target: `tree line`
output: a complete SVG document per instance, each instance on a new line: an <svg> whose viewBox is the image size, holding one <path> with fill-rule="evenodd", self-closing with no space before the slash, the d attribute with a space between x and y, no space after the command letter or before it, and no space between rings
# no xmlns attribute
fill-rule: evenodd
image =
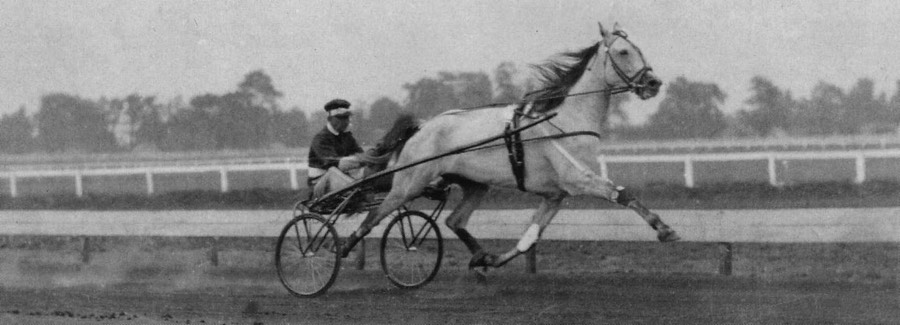
<svg viewBox="0 0 900 325"><path fill-rule="evenodd" d="M186 101L180 96L163 103L153 96L132 94L122 98L85 99L74 94L52 93L42 96L37 113L29 117L24 107L13 113L0 116L0 152L16 154L34 152L106 152L142 150L177 151L272 148L307 146L312 136L324 127L325 112L317 108L309 117L299 108L283 109L279 103L283 93L277 89L271 77L261 70L248 72L233 91L223 94L199 94ZM667 139L870 134L877 133L896 133L900 124L900 80L896 91L889 99L885 93L876 94L874 82L867 78L860 79L848 90L820 81L807 98L795 98L791 92L779 87L766 77L756 76L750 80L751 95L736 114L726 114L720 109L728 95L715 84L691 80L681 76L667 83L662 101L646 122L638 125L629 123L627 112L623 108L630 95L614 95L608 135L618 139ZM384 96L372 103L355 103L354 133L365 146L374 144L400 113L407 112L426 119L446 110L481 106L486 104L518 102L534 86L512 62L503 62L489 75L483 72L443 72L402 85L407 95L403 103ZM353 94L335 94L339 97Z"/></svg>

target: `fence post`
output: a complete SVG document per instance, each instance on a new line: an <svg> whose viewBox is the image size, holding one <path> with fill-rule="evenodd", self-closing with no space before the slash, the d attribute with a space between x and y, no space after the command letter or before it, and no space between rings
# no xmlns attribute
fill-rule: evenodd
<svg viewBox="0 0 900 325"><path fill-rule="evenodd" d="M778 186L777 175L777 169L775 155L770 153L768 156L767 160L768 164L767 163L769 181L770 185L774 186Z"/></svg>
<svg viewBox="0 0 900 325"><path fill-rule="evenodd" d="M855 161L855 165L856 175L855 182L858 184L864 183L866 179L866 166L864 153L860 152L856 154Z"/></svg>
<svg viewBox="0 0 900 325"><path fill-rule="evenodd" d="M293 167L292 166L289 170L290 184L292 190L299 190L299 183L297 179L297 169Z"/></svg>
<svg viewBox="0 0 900 325"><path fill-rule="evenodd" d="M89 264L91 259L91 241L89 236L84 236L82 242L82 249L81 254L82 260L82 264Z"/></svg>
<svg viewBox="0 0 900 325"><path fill-rule="evenodd" d="M537 258L536 253L537 247L537 243L534 243L529 250L525 252L526 262L526 272L532 274L536 274L536 268Z"/></svg>
<svg viewBox="0 0 900 325"><path fill-rule="evenodd" d="M692 160L690 156L685 157L684 165L685 163L684 170L684 175L685 183L686 187L691 188L693 188L695 184L694 183L694 178L693 165Z"/></svg>
<svg viewBox="0 0 900 325"><path fill-rule="evenodd" d="M229 185L227 175L227 170L224 166L220 168L220 174L221 192L224 193L229 191Z"/></svg>
<svg viewBox="0 0 900 325"><path fill-rule="evenodd" d="M219 264L219 253L220 249L219 244L219 238L217 237L213 237L212 240L212 244L209 253L209 257L211 265L217 267Z"/></svg>
<svg viewBox="0 0 900 325"><path fill-rule="evenodd" d="M10 196L15 199L18 195L17 183L17 179L15 174L11 174L9 180L10 192Z"/></svg>
<svg viewBox="0 0 900 325"><path fill-rule="evenodd" d="M155 190L154 185L152 172L148 169L145 173L147 189L147 194L149 195L153 195Z"/></svg>
<svg viewBox="0 0 900 325"><path fill-rule="evenodd" d="M82 197L83 195L83 179L81 171L76 171L75 174L75 178L76 196L78 197Z"/></svg>
<svg viewBox="0 0 900 325"><path fill-rule="evenodd" d="M734 244L727 242L720 242L719 245L720 257L720 261L718 271L720 275L730 276L732 273L733 246Z"/></svg>

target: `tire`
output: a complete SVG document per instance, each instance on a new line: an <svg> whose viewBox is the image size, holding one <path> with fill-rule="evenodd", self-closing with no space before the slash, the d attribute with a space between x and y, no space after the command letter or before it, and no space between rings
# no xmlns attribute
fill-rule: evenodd
<svg viewBox="0 0 900 325"><path fill-rule="evenodd" d="M319 215L310 213L297 216L288 223L282 230L278 239L275 254L275 262L278 275L281 282L288 291L295 296L302 297L313 297L323 294L333 284L340 269L340 242L336 231L332 225Z"/></svg>
<svg viewBox="0 0 900 325"><path fill-rule="evenodd" d="M443 255L443 243L439 228L433 219L421 211L405 211L392 219L385 229L380 246L381 263L382 269L389 280L399 288L407 289L418 288L433 280L440 267Z"/></svg>

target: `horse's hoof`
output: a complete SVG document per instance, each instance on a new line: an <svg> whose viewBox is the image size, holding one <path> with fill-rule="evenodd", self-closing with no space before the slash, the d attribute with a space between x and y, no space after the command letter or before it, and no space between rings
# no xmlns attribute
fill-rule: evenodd
<svg viewBox="0 0 900 325"><path fill-rule="evenodd" d="M494 266L494 262L497 260L497 256L492 254L486 253L482 251L478 251L480 252L475 253L469 263L469 268L474 269L478 267L483 267Z"/></svg>
<svg viewBox="0 0 900 325"><path fill-rule="evenodd" d="M658 233L657 237L660 242L672 242L677 241L681 239L679 235L673 230L667 227L659 230Z"/></svg>

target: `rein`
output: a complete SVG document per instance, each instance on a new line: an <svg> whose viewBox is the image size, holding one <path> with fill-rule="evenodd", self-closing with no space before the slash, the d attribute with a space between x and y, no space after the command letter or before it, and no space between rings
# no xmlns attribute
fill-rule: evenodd
<svg viewBox="0 0 900 325"><path fill-rule="evenodd" d="M370 175L362 179L355 181L343 188L327 194L317 199L316 202L324 202L328 199L356 189L360 186L373 180L386 175L393 174L400 171L435 160L449 156L479 150L496 146L494 145L485 147L486 144L503 138L507 136L507 131L503 133L465 145L441 154L416 160L405 165L381 171ZM508 132L520 133L525 130L538 125L558 115L554 112L542 116L528 124L519 127ZM572 132L577 133L593 134L599 138L599 134L591 131Z"/></svg>
<svg viewBox="0 0 900 325"><path fill-rule="evenodd" d="M593 131L584 131L564 132L557 134L525 139L519 138L522 132L537 125L548 121L558 114L554 112L537 115L522 110L526 105L533 102L594 94L607 93L611 95L635 91L648 86L637 82L652 69L646 62L638 47L627 39L627 34L621 31L614 31L613 35L620 36L605 44L606 58L616 74L627 85L618 87L611 87L607 82L607 87L600 89L554 96L542 97L534 99L511 102L498 102L475 106L459 108L458 112L514 105L520 106L514 112L511 123L501 134L465 145L441 154L416 160L405 165L377 172L354 182L343 188L325 195L316 201L323 202L328 199L353 190L359 190L360 186L375 179L388 175L448 156L503 146L507 146L518 188L522 191L526 191L524 184L524 154L522 143L558 139L579 136L591 136L601 139L601 135ZM631 44L640 56L643 67L632 76L628 76L614 60L610 51L611 45L620 38ZM518 121L520 117L534 119L531 123L520 126ZM505 143L489 145L486 144L503 138Z"/></svg>
<svg viewBox="0 0 900 325"><path fill-rule="evenodd" d="M612 35L620 36L607 44L604 44L606 48L604 52L606 57L614 71L621 80L626 83L626 86L614 87L610 87L599 89L562 95L544 97L528 100L523 100L511 102L499 102L460 108L457 110L471 110L516 105L523 105L532 102L543 101L562 98L573 97L594 94L607 93L612 95L635 91L647 86L637 82L645 75L653 70L646 61L640 49L629 40L623 31L615 31ZM628 76L620 66L614 60L610 51L611 46L620 38L632 45L635 50L637 50L642 62L643 67L632 76Z"/></svg>

